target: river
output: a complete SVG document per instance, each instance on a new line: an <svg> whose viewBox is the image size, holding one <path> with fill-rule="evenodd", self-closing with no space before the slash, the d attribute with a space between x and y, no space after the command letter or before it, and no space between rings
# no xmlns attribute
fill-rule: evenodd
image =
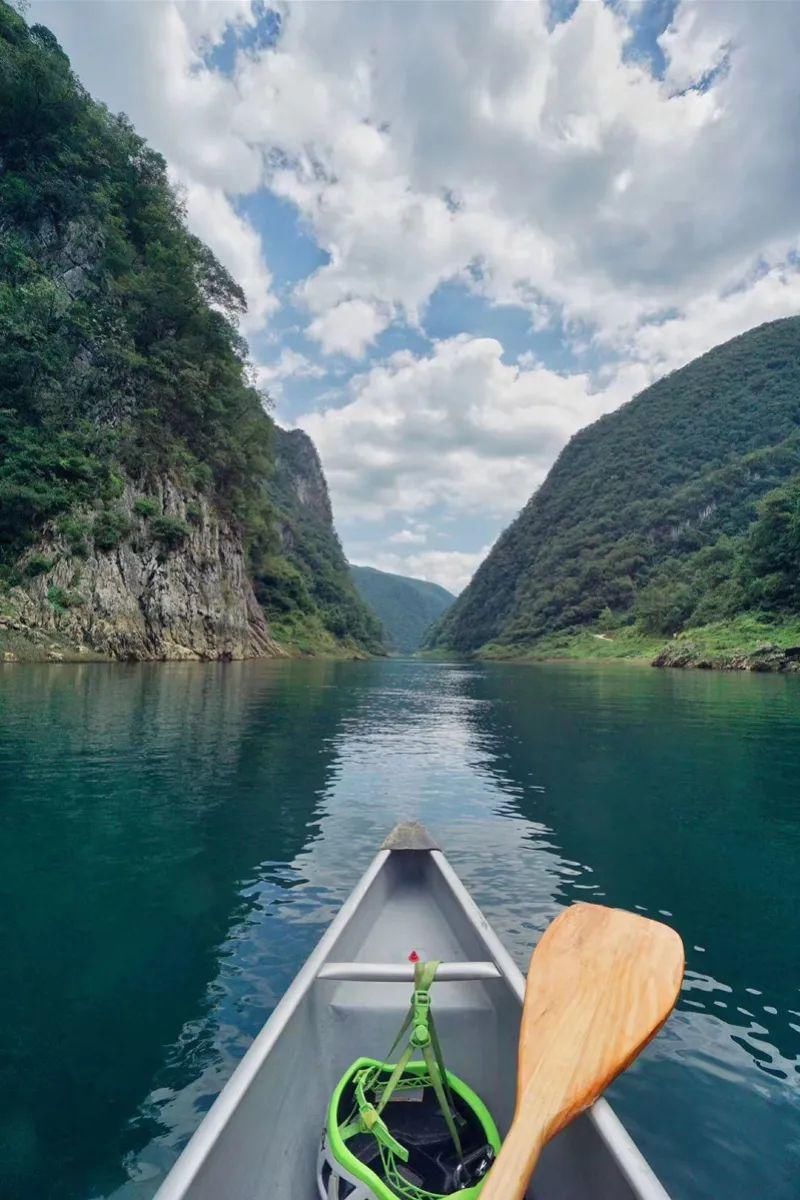
<svg viewBox="0 0 800 1200"><path fill-rule="evenodd" d="M0 668L0 1073L0 1193L16 1200L147 1200L394 821L414 816L427 823L521 965L546 921L571 900L595 900L665 918L681 932L689 954L686 981L676 1017L612 1091L611 1101L676 1200L798 1200L800 1181L800 678L655 670L609 665L486 666L391 660L363 663L285 662L209 665L24 666Z"/></svg>

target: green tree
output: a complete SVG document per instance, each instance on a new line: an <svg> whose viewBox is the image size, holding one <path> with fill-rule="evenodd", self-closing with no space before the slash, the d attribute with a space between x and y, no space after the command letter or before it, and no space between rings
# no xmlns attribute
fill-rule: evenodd
<svg viewBox="0 0 800 1200"><path fill-rule="evenodd" d="M696 598L691 588L682 582L656 582L642 589L637 596L634 610L637 621L646 632L666 635L670 635L683 627L695 606Z"/></svg>
<svg viewBox="0 0 800 1200"><path fill-rule="evenodd" d="M758 506L758 518L751 528L745 544L742 560L742 573L751 603L766 607L796 610L800 607L800 478L796 478L786 485L769 493Z"/></svg>

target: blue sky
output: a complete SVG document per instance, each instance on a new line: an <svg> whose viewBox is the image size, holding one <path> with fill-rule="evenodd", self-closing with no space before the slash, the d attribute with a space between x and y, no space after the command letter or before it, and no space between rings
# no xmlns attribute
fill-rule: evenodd
<svg viewBox="0 0 800 1200"><path fill-rule="evenodd" d="M166 159L186 197L188 221L241 281L250 302L245 331L258 381L269 392L279 422L306 428L318 446L328 476L338 530L350 559L462 587L495 538L540 483L561 447L578 428L624 402L658 376L746 328L800 309L800 84L800 6L761 2L680 4L677 0L528 3L313 2L269 5L258 0L31 0L29 17L52 27L87 87L114 110L123 110Z"/></svg>

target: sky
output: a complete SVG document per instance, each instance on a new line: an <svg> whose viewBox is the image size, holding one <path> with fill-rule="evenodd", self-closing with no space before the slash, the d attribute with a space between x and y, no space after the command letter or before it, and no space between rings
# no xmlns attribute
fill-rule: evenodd
<svg viewBox="0 0 800 1200"><path fill-rule="evenodd" d="M87 88L114 111L123 111L166 160L185 197L189 224L243 284L250 306L243 325L259 385L269 393L278 423L307 430L317 445L329 483L337 528L350 561L430 579L457 592L544 477L569 436L661 376L749 327L800 311L800 4L772 0L700 2L613 0L489 3L472 0L270 3L266 0L30 0L27 17L52 28Z"/></svg>

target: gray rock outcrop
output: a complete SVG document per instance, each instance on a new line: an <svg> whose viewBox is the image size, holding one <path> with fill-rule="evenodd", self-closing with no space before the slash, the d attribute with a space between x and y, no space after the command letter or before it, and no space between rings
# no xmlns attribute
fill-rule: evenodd
<svg viewBox="0 0 800 1200"><path fill-rule="evenodd" d="M271 636L262 610L254 596L240 536L201 493L191 493L165 478L143 491L129 482L114 508L130 522L130 532L111 549L100 549L89 535L84 552L78 555L56 528L47 528L40 542L21 561L53 564L9 592L8 600L16 611L15 627L30 633L44 631L113 659L160 660L220 660L282 655L283 651ZM158 517L172 519L180 533L180 546L169 545L153 531ZM136 502L145 500L157 507L152 517L137 513Z"/></svg>

